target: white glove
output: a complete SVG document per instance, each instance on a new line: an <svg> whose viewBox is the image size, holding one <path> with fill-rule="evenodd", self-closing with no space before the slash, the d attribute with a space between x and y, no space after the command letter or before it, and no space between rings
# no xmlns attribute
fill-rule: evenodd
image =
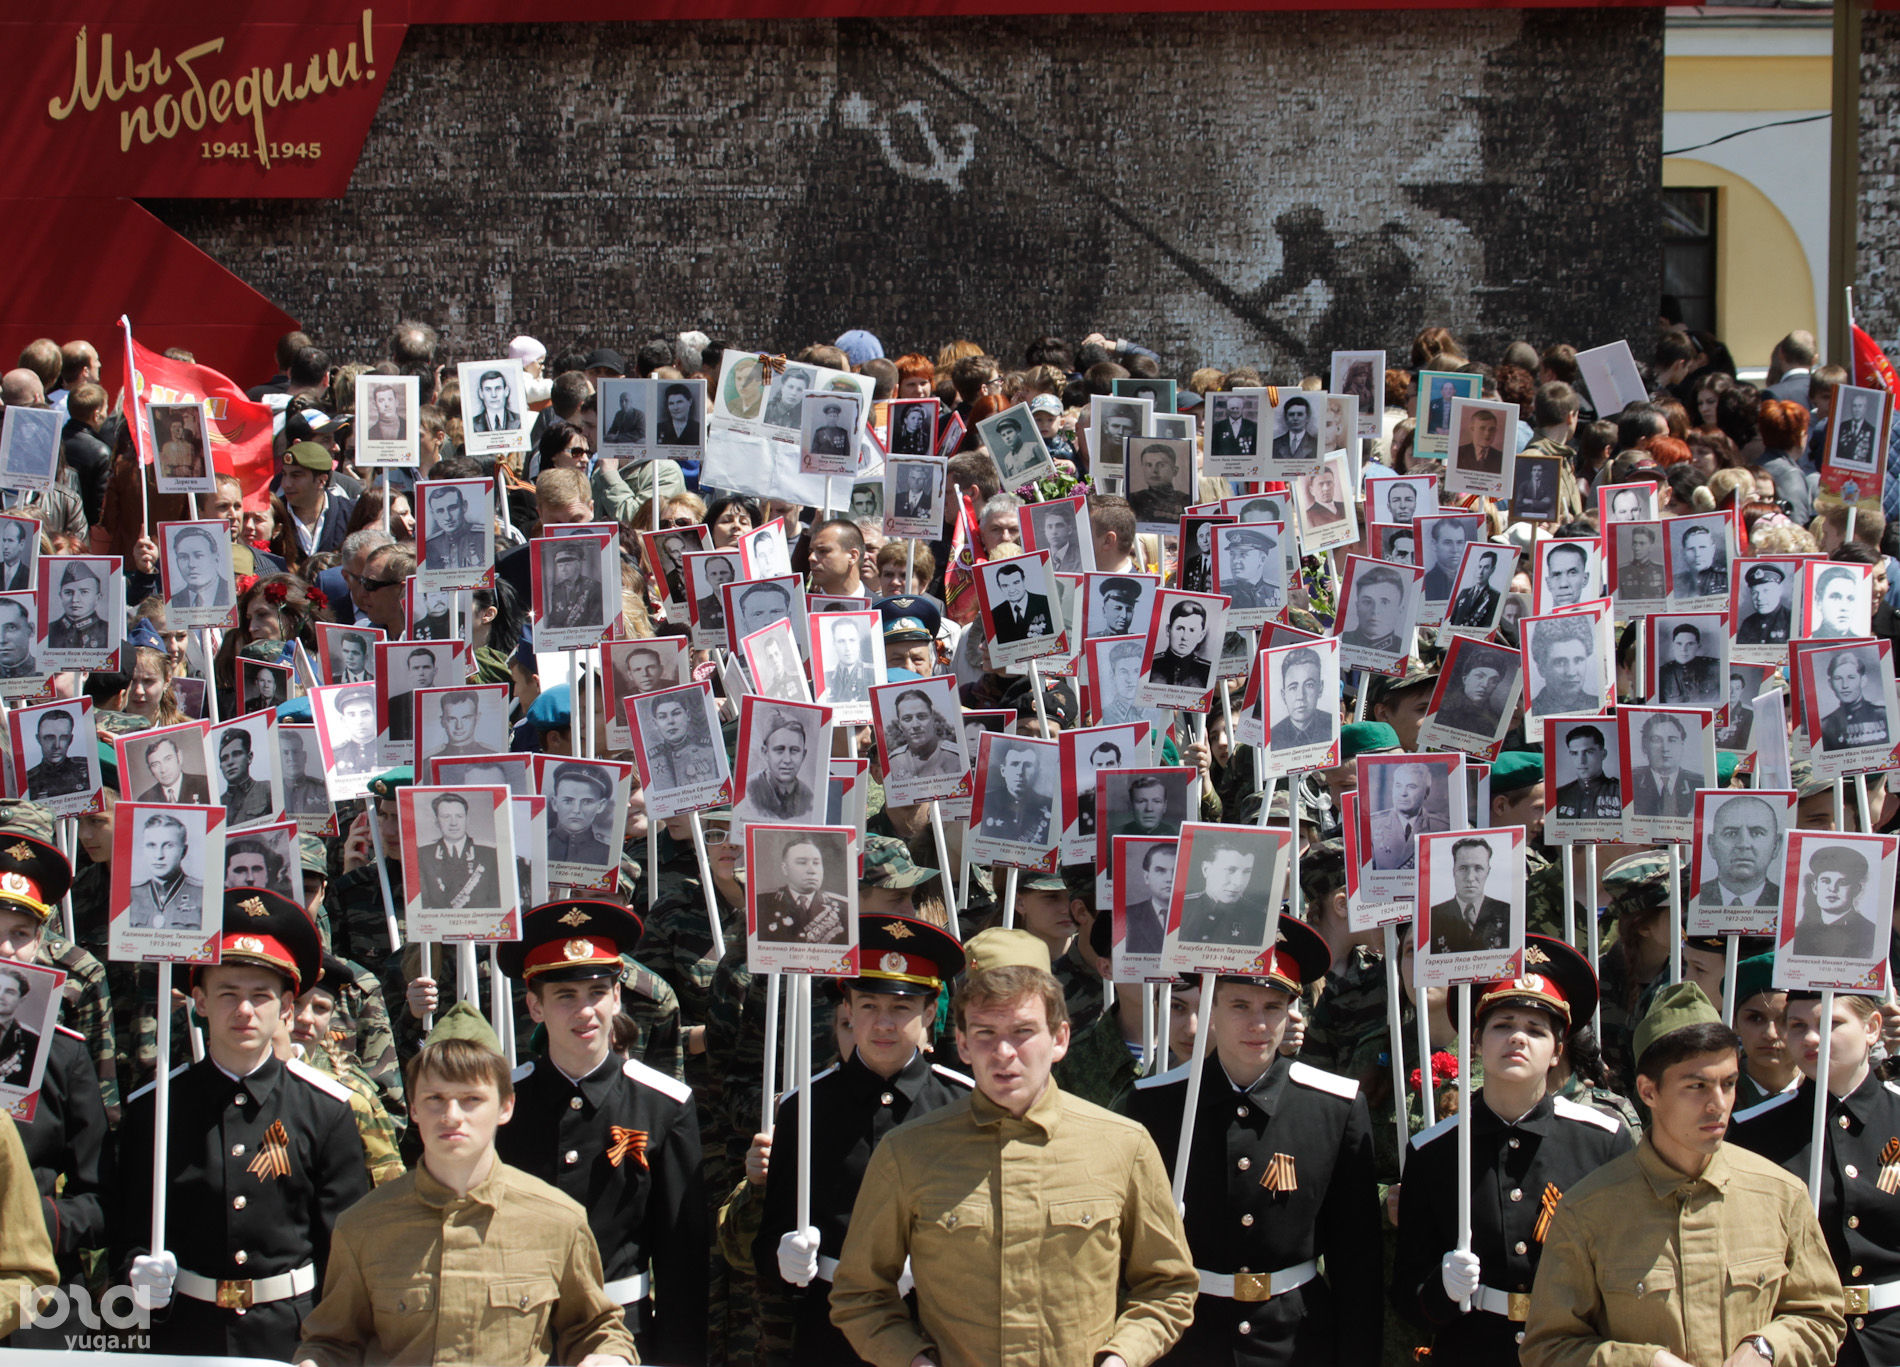
<svg viewBox="0 0 1900 1367"><path fill-rule="evenodd" d="M1441 1282L1448 1297L1454 1301L1464 1301L1474 1294L1480 1282L1480 1261L1474 1253L1454 1249L1446 1253L1441 1261Z"/></svg>
<svg viewBox="0 0 1900 1367"><path fill-rule="evenodd" d="M896 1285L897 1291L900 1297L907 1297L915 1286L910 1259L906 1258Z"/></svg>
<svg viewBox="0 0 1900 1367"><path fill-rule="evenodd" d="M781 1237L777 1251L778 1265L781 1277L785 1281L802 1287L810 1284L817 1277L819 1233L815 1227L808 1226L802 1230L789 1231Z"/></svg>
<svg viewBox="0 0 1900 1367"><path fill-rule="evenodd" d="M129 1275L136 1299L141 1306L157 1309L163 1308L171 1303L178 1266L176 1257L169 1252L162 1251L152 1255L139 1255L134 1258Z"/></svg>

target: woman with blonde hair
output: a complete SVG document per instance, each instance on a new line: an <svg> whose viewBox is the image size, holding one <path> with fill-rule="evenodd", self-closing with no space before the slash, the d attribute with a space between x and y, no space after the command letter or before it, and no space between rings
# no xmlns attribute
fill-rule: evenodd
<svg viewBox="0 0 1900 1367"><path fill-rule="evenodd" d="M134 664L124 695L124 711L147 718L155 728L191 721L183 711L172 683L175 673L171 660L162 650L142 646L135 649Z"/></svg>

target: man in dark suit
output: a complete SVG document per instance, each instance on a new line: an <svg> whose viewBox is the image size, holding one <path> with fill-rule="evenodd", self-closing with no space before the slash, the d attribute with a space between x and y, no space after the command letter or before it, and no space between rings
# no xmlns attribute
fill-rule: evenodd
<svg viewBox="0 0 1900 1367"><path fill-rule="evenodd" d="M1722 802L1712 815L1708 836L1710 854L1714 858L1717 877L1701 886L1696 904L1706 907L1728 907L1761 910L1780 907L1780 888L1769 875L1777 865L1781 839L1780 819L1772 806L1757 796L1734 796Z"/></svg>
<svg viewBox="0 0 1900 1367"><path fill-rule="evenodd" d="M522 420L510 403L510 387L506 376L500 370L488 370L478 378L477 390L480 406L473 423L473 431L480 433L493 433L520 430Z"/></svg>
<svg viewBox="0 0 1900 1367"><path fill-rule="evenodd" d="M1490 624L1498 608L1500 594L1490 583L1497 566L1497 554L1483 550L1476 559L1476 580L1458 594L1448 618L1450 624L1456 626L1484 626Z"/></svg>
<svg viewBox="0 0 1900 1367"><path fill-rule="evenodd" d="M229 606L233 602L232 587L221 572L225 549L205 528L188 526L177 534L171 546L172 568L178 587L172 599L174 606L189 608Z"/></svg>
<svg viewBox="0 0 1900 1367"><path fill-rule="evenodd" d="M1804 884L1801 910L1791 948L1795 955L1826 958L1867 959L1875 953L1876 926L1873 920L1861 912L1857 903L1870 882L1868 861L1855 849L1831 847L1820 850L1811 860Z"/></svg>
<svg viewBox="0 0 1900 1367"><path fill-rule="evenodd" d="M662 400L665 408L656 427L655 444L660 446L696 448L701 445L700 424L694 416L695 402L692 387L679 383L667 384L663 391Z"/></svg>
<svg viewBox="0 0 1900 1367"><path fill-rule="evenodd" d="M1282 421L1285 430L1273 440L1272 459L1276 461L1316 461L1319 455L1317 434L1312 427L1310 402L1303 397L1295 395L1286 399L1282 405Z"/></svg>
<svg viewBox="0 0 1900 1367"><path fill-rule="evenodd" d="M756 910L759 936L764 941L817 944L842 944L846 939L848 903L844 897L825 891L825 854L816 841L797 837L781 851L779 866L783 886L759 896Z"/></svg>
<svg viewBox="0 0 1900 1367"><path fill-rule="evenodd" d="M1470 837L1452 842L1454 897L1431 907L1429 929L1432 952L1439 954L1500 950L1508 943L1510 928L1510 904L1484 894L1493 861L1493 850L1484 838Z"/></svg>
<svg viewBox="0 0 1900 1367"><path fill-rule="evenodd" d="M1468 524L1449 518L1432 521L1428 535L1432 553L1432 562L1424 577L1424 599L1433 602L1448 602L1455 590L1457 573L1465 546L1471 537L1471 530Z"/></svg>
<svg viewBox="0 0 1900 1367"><path fill-rule="evenodd" d="M1216 395L1212 399L1212 424L1209 430L1209 453L1216 456L1242 457L1254 455L1258 449L1257 422L1242 415L1246 411L1241 398Z"/></svg>
<svg viewBox="0 0 1900 1367"><path fill-rule="evenodd" d="M899 486L891 516L898 518L920 518L930 516L933 508L931 467L913 463L898 465L898 480ZM912 413L921 411L913 408Z"/></svg>
<svg viewBox="0 0 1900 1367"><path fill-rule="evenodd" d="M1162 952L1178 850L1172 842L1149 845L1138 863L1145 900L1127 902L1125 919L1127 931L1123 952L1132 955L1155 955Z"/></svg>
<svg viewBox="0 0 1900 1367"><path fill-rule="evenodd" d="M497 908L500 904L498 863L495 848L477 845L468 833L468 801L455 792L436 796L430 805L440 834L435 842L417 851L422 881L421 904L432 909Z"/></svg>
<svg viewBox="0 0 1900 1367"><path fill-rule="evenodd" d="M7 591L20 591L31 588L33 564L32 553L34 533L31 523L20 518L11 517L0 521L0 589Z"/></svg>
<svg viewBox="0 0 1900 1367"><path fill-rule="evenodd" d="M1636 767L1633 776L1633 806L1637 815L1648 817L1690 817L1693 813L1693 797L1696 789L1706 786L1703 774L1682 768L1688 740L1686 728L1677 717L1660 713L1645 720L1641 730L1641 743L1648 767Z"/></svg>
<svg viewBox="0 0 1900 1367"><path fill-rule="evenodd" d="M1312 650L1295 650L1286 655L1281 668L1281 693L1285 716L1271 727L1270 740L1273 749L1286 750L1330 742L1335 737L1335 717L1319 706L1323 672L1320 656Z"/></svg>
<svg viewBox="0 0 1900 1367"><path fill-rule="evenodd" d="M1873 399L1865 393L1853 393L1848 400L1850 406L1846 419L1840 423L1833 459L1838 462L1868 469L1876 468L1880 448L1878 439L1880 424L1873 407Z"/></svg>
<svg viewBox="0 0 1900 1367"><path fill-rule="evenodd" d="M1456 463L1459 469L1472 473L1489 474L1502 474L1502 449L1498 442L1498 416L1485 408L1471 412L1467 423L1466 434L1470 439L1458 447Z"/></svg>
<svg viewBox="0 0 1900 1367"><path fill-rule="evenodd" d="M645 424L644 415L633 403L633 395L630 389L624 389L619 393L618 405L610 423L604 440L605 444L643 444L645 439Z"/></svg>
<svg viewBox="0 0 1900 1367"><path fill-rule="evenodd" d="M1428 435L1442 435L1448 433L1451 419L1451 405L1456 395L1454 383L1449 380L1440 380L1428 407L1427 430Z"/></svg>
<svg viewBox="0 0 1900 1367"><path fill-rule="evenodd" d="M1047 596L1029 593L1026 572L1022 566L1005 563L995 571L992 582L1004 600L992 608L994 639L1001 644L1054 633L1055 627Z"/></svg>
<svg viewBox="0 0 1900 1367"><path fill-rule="evenodd" d="M206 777L185 774L180 749L171 737L164 737L149 745L144 759L154 781L138 798L139 802L162 803L211 804L211 795Z"/></svg>

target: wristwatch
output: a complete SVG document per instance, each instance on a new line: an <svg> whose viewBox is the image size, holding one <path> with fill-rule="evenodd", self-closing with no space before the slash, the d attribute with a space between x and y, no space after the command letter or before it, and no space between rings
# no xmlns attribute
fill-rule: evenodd
<svg viewBox="0 0 1900 1367"><path fill-rule="evenodd" d="M1764 1336L1757 1334L1745 1338L1742 1342L1753 1350L1766 1362L1772 1365L1775 1361L1775 1352L1772 1344Z"/></svg>

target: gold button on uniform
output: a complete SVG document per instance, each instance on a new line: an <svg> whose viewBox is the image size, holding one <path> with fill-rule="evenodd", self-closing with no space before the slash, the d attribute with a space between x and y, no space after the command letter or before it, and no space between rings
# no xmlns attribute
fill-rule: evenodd
<svg viewBox="0 0 1900 1367"><path fill-rule="evenodd" d="M245 1094L239 1093L233 1097L234 1104L241 1106L247 1104L247 1098Z"/></svg>
<svg viewBox="0 0 1900 1367"><path fill-rule="evenodd" d="M1845 1175L1850 1179L1857 1178L1858 1174L1858 1170L1856 1166L1852 1164L1847 1164L1844 1168Z"/></svg>
<svg viewBox="0 0 1900 1367"><path fill-rule="evenodd" d="M232 1146L231 1151L231 1155L235 1157L244 1155L245 1147L242 1143L237 1143Z"/></svg>
<svg viewBox="0 0 1900 1367"><path fill-rule="evenodd" d="M1240 1223L1245 1227L1251 1227L1254 1223L1254 1216L1251 1213L1242 1215Z"/></svg>
<svg viewBox="0 0 1900 1367"><path fill-rule="evenodd" d="M1250 1158L1243 1156L1238 1161L1237 1165L1240 1171L1246 1171L1250 1169L1251 1163Z"/></svg>
<svg viewBox="0 0 1900 1367"><path fill-rule="evenodd" d="M1243 1320L1236 1325L1237 1333L1244 1336L1251 1333L1251 1322Z"/></svg>
<svg viewBox="0 0 1900 1367"><path fill-rule="evenodd" d="M1858 1216L1850 1216L1847 1221L1847 1224L1850 1229L1857 1229L1859 1225L1859 1221Z"/></svg>
<svg viewBox="0 0 1900 1367"><path fill-rule="evenodd" d="M1858 1277L1862 1275L1863 1269L1861 1265L1856 1265L1851 1268L1850 1276Z"/></svg>
<svg viewBox="0 0 1900 1367"><path fill-rule="evenodd" d="M570 1109L577 1110L581 1109L583 1104L582 1099L578 1096L570 1098Z"/></svg>
<svg viewBox="0 0 1900 1367"><path fill-rule="evenodd" d="M1238 1117L1245 1118L1249 1113L1249 1107L1242 1105L1237 1107L1236 1113Z"/></svg>
<svg viewBox="0 0 1900 1367"><path fill-rule="evenodd" d="M1518 1255L1523 1255L1527 1253L1527 1243L1524 1241L1518 1241L1514 1246L1514 1252Z"/></svg>
<svg viewBox="0 0 1900 1367"><path fill-rule="evenodd" d="M1517 1137L1513 1137L1508 1140L1508 1147L1514 1150L1520 1148L1520 1141Z"/></svg>
<svg viewBox="0 0 1900 1367"><path fill-rule="evenodd" d="M1839 1126L1844 1130L1848 1128L1850 1123L1849 1119L1845 1114L1837 1118Z"/></svg>
<svg viewBox="0 0 1900 1367"><path fill-rule="evenodd" d="M247 1263L248 1259L248 1253L243 1250L237 1250L233 1256L233 1260L237 1265L241 1266Z"/></svg>
<svg viewBox="0 0 1900 1367"><path fill-rule="evenodd" d="M563 1155L563 1159L565 1163L571 1165L577 1162L578 1158L578 1151L570 1150Z"/></svg>
<svg viewBox="0 0 1900 1367"><path fill-rule="evenodd" d="M1513 1202L1521 1202L1523 1194L1521 1188L1513 1188L1509 1194L1509 1199Z"/></svg>
<svg viewBox="0 0 1900 1367"><path fill-rule="evenodd" d="M880 1101L882 1105L888 1106L893 1103L893 1093L886 1091L880 1095Z"/></svg>
<svg viewBox="0 0 1900 1367"><path fill-rule="evenodd" d="M240 1195L235 1198L233 1202L233 1207L240 1210L245 1208L247 1204L247 1197Z"/></svg>

